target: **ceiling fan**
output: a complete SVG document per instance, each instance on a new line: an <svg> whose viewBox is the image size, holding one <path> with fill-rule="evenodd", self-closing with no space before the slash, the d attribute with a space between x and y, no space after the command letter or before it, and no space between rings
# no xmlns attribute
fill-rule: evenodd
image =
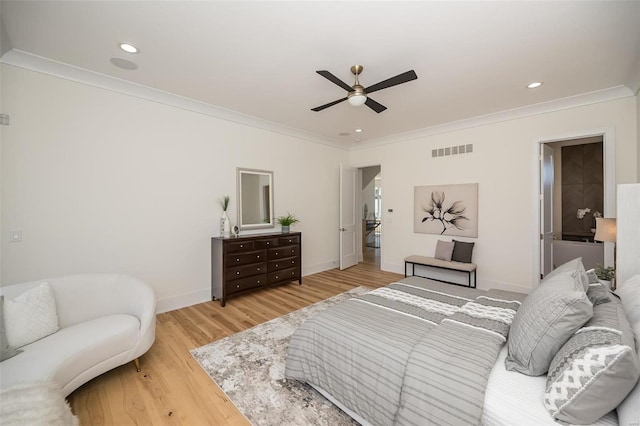
<svg viewBox="0 0 640 426"><path fill-rule="evenodd" d="M375 112L380 113L388 108L368 97L368 94L417 79L415 71L411 70L373 85L366 88L359 84L358 77L363 72L363 66L359 65L355 65L351 67L351 71L355 76L355 83L351 87L328 71L325 70L315 71L319 74L335 84L348 91L347 97L342 98L324 105L312 108L312 111L320 111L337 104L346 100L353 106L358 106L365 104Z"/></svg>

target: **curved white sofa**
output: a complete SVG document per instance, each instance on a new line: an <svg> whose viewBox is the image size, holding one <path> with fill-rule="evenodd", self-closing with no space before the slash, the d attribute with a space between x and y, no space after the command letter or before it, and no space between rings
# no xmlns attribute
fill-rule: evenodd
<svg viewBox="0 0 640 426"><path fill-rule="evenodd" d="M20 382L51 381L59 385L65 397L85 383L103 373L128 362L135 360L147 351L155 341L155 325L156 299L152 288L142 281L129 276L117 274L84 274L32 281L0 288L0 294L11 299L47 281L54 293L60 330L48 336L20 348L23 352L0 363L0 385L3 389Z"/></svg>

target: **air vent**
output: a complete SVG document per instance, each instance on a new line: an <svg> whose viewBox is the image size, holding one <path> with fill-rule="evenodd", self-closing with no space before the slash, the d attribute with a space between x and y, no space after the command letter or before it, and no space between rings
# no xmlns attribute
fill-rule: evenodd
<svg viewBox="0 0 640 426"><path fill-rule="evenodd" d="M465 145L461 145L443 148L433 149L432 152L432 157L438 157L456 155L460 154L464 154L473 152L473 144L467 144Z"/></svg>

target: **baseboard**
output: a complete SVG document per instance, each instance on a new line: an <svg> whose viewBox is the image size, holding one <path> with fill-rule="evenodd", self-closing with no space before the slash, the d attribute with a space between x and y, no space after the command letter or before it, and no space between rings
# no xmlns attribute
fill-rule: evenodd
<svg viewBox="0 0 640 426"><path fill-rule="evenodd" d="M211 288L208 287L204 289L165 298L157 300L157 304L156 313L158 314L206 302L211 300Z"/></svg>
<svg viewBox="0 0 640 426"><path fill-rule="evenodd" d="M303 265L303 276L309 275L329 270L339 267L339 263L337 259L332 261L314 265L308 266L310 265Z"/></svg>

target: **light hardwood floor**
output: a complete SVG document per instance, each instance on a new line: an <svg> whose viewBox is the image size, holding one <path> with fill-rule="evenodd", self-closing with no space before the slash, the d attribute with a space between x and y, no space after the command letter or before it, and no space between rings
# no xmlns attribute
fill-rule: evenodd
<svg viewBox="0 0 640 426"><path fill-rule="evenodd" d="M68 398L74 413L78 416L82 425L249 425L246 420L190 355L189 350L196 348L358 286L379 287L401 278L401 275L380 271L374 250L367 250L364 262L344 271L336 269L303 277L303 286L294 283L229 299L223 309L218 302L208 302L158 315L155 344L141 359L141 372L136 372L133 362L122 366L94 379L73 392Z"/></svg>

